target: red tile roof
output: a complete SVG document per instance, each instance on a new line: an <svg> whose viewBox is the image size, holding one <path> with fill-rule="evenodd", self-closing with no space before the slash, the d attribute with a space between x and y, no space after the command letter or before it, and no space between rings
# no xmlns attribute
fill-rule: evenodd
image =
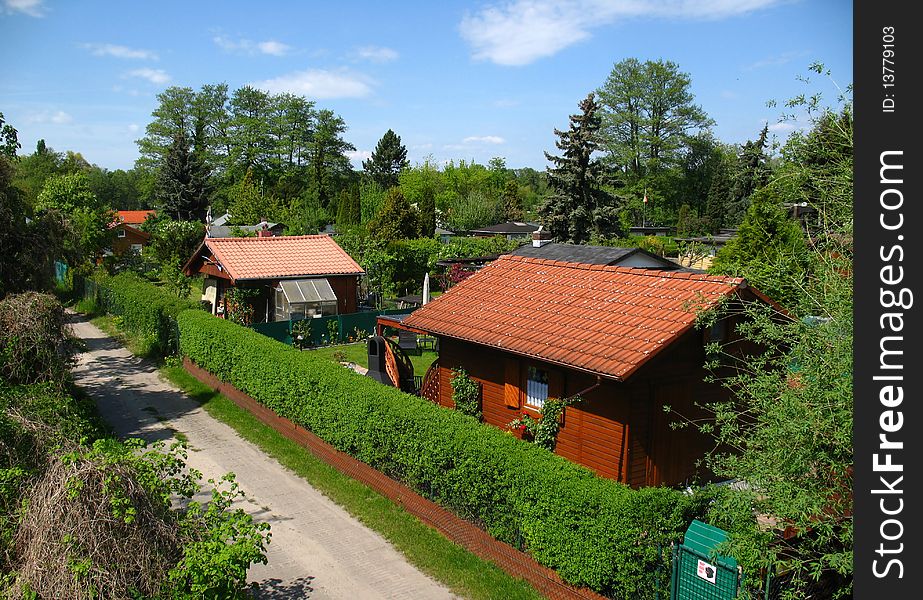
<svg viewBox="0 0 923 600"><path fill-rule="evenodd" d="M404 325L441 335L460 339L623 380L637 370L640 366L691 328L698 311L712 306L745 285L744 279L676 271L669 272L565 262L518 256L505 255L414 312L403 321Z"/></svg>
<svg viewBox="0 0 923 600"><path fill-rule="evenodd" d="M298 236L236 238L206 238L204 244L221 266L234 280L288 278L312 276L364 273L363 269L328 235L306 235Z"/></svg>
<svg viewBox="0 0 923 600"><path fill-rule="evenodd" d="M156 214L156 211L152 210L138 210L134 211L118 211L118 218L120 222L131 225L138 225L144 223L144 222L149 214Z"/></svg>

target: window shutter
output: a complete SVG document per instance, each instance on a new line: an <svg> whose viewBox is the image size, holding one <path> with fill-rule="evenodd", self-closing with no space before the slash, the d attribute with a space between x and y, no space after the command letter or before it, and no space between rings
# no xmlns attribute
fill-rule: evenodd
<svg viewBox="0 0 923 600"><path fill-rule="evenodd" d="M519 360L508 358L505 363L504 390L504 399L506 406L519 409L520 405L520 387L521 377Z"/></svg>

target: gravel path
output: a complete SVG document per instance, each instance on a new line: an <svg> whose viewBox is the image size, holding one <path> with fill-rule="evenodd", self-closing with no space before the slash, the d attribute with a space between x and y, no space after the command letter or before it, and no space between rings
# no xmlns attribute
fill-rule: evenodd
<svg viewBox="0 0 923 600"><path fill-rule="evenodd" d="M87 343L88 351L80 355L74 371L75 381L95 399L102 415L121 437L139 437L149 441L169 440L179 432L185 435L190 446L188 465L201 471L207 480L233 471L246 497L239 504L258 521L271 523L272 540L268 547L268 565L253 565L247 576L258 585L257 598L296 598L361 600L378 598L439 599L455 597L445 588L417 570L382 537L367 528L304 481L237 435L231 428L212 418L195 402L160 377L153 365L140 359L81 317L71 314L73 332Z"/></svg>

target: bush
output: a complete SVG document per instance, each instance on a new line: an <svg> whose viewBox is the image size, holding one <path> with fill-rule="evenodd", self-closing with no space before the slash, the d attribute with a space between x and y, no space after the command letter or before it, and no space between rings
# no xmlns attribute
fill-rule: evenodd
<svg viewBox="0 0 923 600"><path fill-rule="evenodd" d="M340 450L401 481L484 528L498 539L515 544L521 540L529 553L541 563L556 570L565 581L622 597L653 598L660 545L675 539L690 520L694 502L678 492L664 488L631 489L621 484L600 478L588 470L536 446L522 442L500 430L478 424L470 418L380 384L313 355L300 352L250 330L197 311L185 311L178 316L181 353L282 416L297 422Z"/></svg>
<svg viewBox="0 0 923 600"><path fill-rule="evenodd" d="M65 318L63 306L54 296L35 292L27 292L22 294L6 296L0 303L0 379L13 383L53 382L62 386L68 377L72 354L71 340L65 328Z"/></svg>
<svg viewBox="0 0 923 600"><path fill-rule="evenodd" d="M173 293L144 280L132 273L122 273L114 276L96 275L94 279L98 285L98 305L107 312L121 318L121 327L138 337L145 354L164 356L174 353L177 347L176 317L181 311L197 307L196 303L176 297Z"/></svg>

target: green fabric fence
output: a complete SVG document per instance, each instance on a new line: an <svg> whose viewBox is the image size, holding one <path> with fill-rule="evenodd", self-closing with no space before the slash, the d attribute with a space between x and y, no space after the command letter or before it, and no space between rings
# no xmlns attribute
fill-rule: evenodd
<svg viewBox="0 0 923 600"><path fill-rule="evenodd" d="M391 309L379 311L369 311L340 315L335 315L306 319L311 322L309 331L301 333L307 337L302 343L307 346L321 346L360 340L374 335L378 316L382 315L405 314L413 311L413 309ZM292 329L301 319L282 321L255 324L251 326L257 332L287 345L293 345Z"/></svg>

